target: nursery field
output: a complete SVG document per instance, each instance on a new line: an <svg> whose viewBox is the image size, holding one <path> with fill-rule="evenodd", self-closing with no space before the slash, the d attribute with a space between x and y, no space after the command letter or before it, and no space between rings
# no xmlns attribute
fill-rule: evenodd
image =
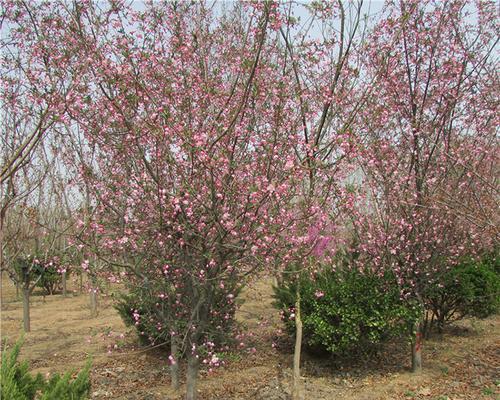
<svg viewBox="0 0 500 400"><path fill-rule="evenodd" d="M272 1L232 1L1 0L0 108L4 122L0 127L0 328L2 357L0 400L86 400L90 399L171 400L467 400L500 400L500 123L499 13L496 1Z"/></svg>
<svg viewBox="0 0 500 400"><path fill-rule="evenodd" d="M304 354L302 370L306 399L347 399L351 400L376 399L497 399L500 393L500 318L496 316L482 321L466 320L429 339L424 346L424 370L420 375L409 372L409 357L405 343L392 343L378 355L369 360L342 360L318 359ZM25 336L20 358L29 360L33 371L45 374L81 368L88 356L92 356L91 391L93 399L177 399L183 396L172 392L169 386L167 354L159 349L138 349L134 334L124 325L112 305L112 295L100 297L98 318L89 318L88 296L75 291L66 298L56 295L43 297L37 293L31 298L32 331ZM244 334L245 348L227 355L224 366L212 372L202 371L198 389L200 399L287 399L290 393L292 353L292 344L279 334L280 323L277 312L271 305L271 280L261 279L243 294L244 302L239 311L237 318ZM22 325L22 303L16 300L15 287L4 277L2 286L1 336L10 343L17 339Z"/></svg>

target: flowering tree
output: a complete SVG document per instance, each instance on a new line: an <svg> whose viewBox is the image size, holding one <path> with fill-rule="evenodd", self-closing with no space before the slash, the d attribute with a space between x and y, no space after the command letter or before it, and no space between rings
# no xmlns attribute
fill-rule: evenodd
<svg viewBox="0 0 500 400"><path fill-rule="evenodd" d="M209 5L205 3L159 2L133 8L115 0L108 3L55 1L29 5L24 2L5 1L5 18L13 32L7 65L20 67L21 81L9 71L9 104L22 115L41 117L42 125L27 121L28 142L15 138L4 174L9 179L26 159L23 149L49 129L64 128L78 146L62 151L69 172L79 172L73 182L81 187L81 216L78 235L86 269L98 263L104 267L90 271L113 281L125 280L131 292L140 289L152 306L147 313L139 307L129 311L135 325L153 327L171 348L172 385L178 387L178 362L188 358L187 399L195 398L199 361L218 363L214 331L230 328L237 294L249 276L277 259L296 264L307 273L332 247L340 204L356 214L353 223L360 244L357 250L374 269L391 269L397 277L404 297L422 304L426 285L438 279L443 267L451 264L466 251L489 244L479 236L487 229L490 238L496 235L497 185L496 94L498 76L492 56L498 29L492 4L480 3L476 17L463 2L414 2L388 3L385 16L363 47L361 3L310 3L311 24L301 26L293 16L294 4L266 2ZM366 197L351 193L343 184L356 155L359 162ZM298 394L300 354L300 295L296 300L297 337L294 364L295 398ZM419 367L419 339L414 342L414 367ZM317 28L317 38L310 38L307 25ZM15 94L18 87L27 88L22 97Z"/></svg>
<svg viewBox="0 0 500 400"><path fill-rule="evenodd" d="M370 99L359 121L359 130L365 133L364 151L360 158L364 201L358 201L357 213L353 221L359 240L359 251L375 270L390 268L395 274L405 299L424 308L426 287L439 283L440 276L464 254L473 254L493 243L499 232L489 224L488 219L496 226L498 201L496 177L498 173L497 107L498 97L492 89L498 82L497 65L492 54L497 43L498 21L494 3L479 3L476 9L461 1L443 2L391 2L386 9L386 16L372 32L368 46L369 73L376 74L377 95ZM412 365L414 370L421 369L421 323L417 323L412 349ZM385 48L390 53L389 57L380 57Z"/></svg>
<svg viewBox="0 0 500 400"><path fill-rule="evenodd" d="M76 90L66 96L66 114L79 126L97 157L81 166L81 179L92 189L91 212L83 223L86 233L80 237L89 252L108 264L105 273L109 279L126 279L131 286L149 288L161 311L157 315L158 330L164 330L171 346L172 382L176 384L177 365L184 355L188 357L187 398L196 398L195 385L201 356L215 354L210 333L220 325L220 321L233 318L235 296L246 279L270 258L292 215L289 210L301 172L294 153L300 146L293 102L289 102L291 86L272 37L281 23L275 5L267 2L250 5L235 4L227 10L211 10L204 4L173 3L148 5L144 9L136 10L112 3L106 5L82 3L45 4L38 9L48 37L58 42L52 49L51 57L65 67ZM158 282L163 282L163 291L156 291ZM134 317L139 322L144 316L137 312ZM19 17L17 22L30 22Z"/></svg>
<svg viewBox="0 0 500 400"><path fill-rule="evenodd" d="M284 4L282 14L288 17L280 30L283 47L283 56L294 84L293 96L301 125L299 133L304 147L296 152L297 160L307 171L301 183L297 199L294 203L296 217L287 232L283 258L285 266L291 264L295 267L287 270L285 274L294 274L297 279L293 317L295 321L295 342L293 368L293 399L303 398L300 381L300 360L302 345L302 328L300 286L300 276L309 275L313 277L321 262L331 262L330 256L343 241L343 237L340 233L339 205L345 197L343 183L353 169L353 160L357 152L354 127L355 115L359 113L373 86L360 73L362 55L359 51L364 27L362 2L334 2L313 2L305 6L307 19L301 23L297 15L298 7L294 8L288 3Z"/></svg>
<svg viewBox="0 0 500 400"><path fill-rule="evenodd" d="M72 89L71 82L67 82L65 71L55 58L51 57L51 38L44 35L48 21L40 18L40 11L45 5L30 8L23 2L1 1L0 26L2 30L0 66L1 82L0 90L2 119L0 139L0 270L8 272L11 277L16 277L13 261L20 255L32 254L40 231L38 224L48 222L39 218L41 214L40 206L48 200L46 183L50 171L54 166L54 158L49 146L54 138L52 134L54 127L65 123L64 114L64 98ZM26 281L33 263L28 263L23 279L24 320L25 330L29 331L29 295L35 285ZM34 237L26 237L30 232Z"/></svg>

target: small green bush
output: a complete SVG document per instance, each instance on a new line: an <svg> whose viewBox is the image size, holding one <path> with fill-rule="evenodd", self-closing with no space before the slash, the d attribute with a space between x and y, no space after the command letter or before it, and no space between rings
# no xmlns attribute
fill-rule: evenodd
<svg viewBox="0 0 500 400"><path fill-rule="evenodd" d="M127 293L122 293L118 296L115 307L125 324L136 329L141 345L150 345L165 346L170 352L171 332L184 332L188 323L189 315L183 316L181 307L177 307L172 299L174 292L170 286L172 284L164 279L149 280L147 284L130 286ZM203 340L213 342L217 347L221 347L232 344L231 336L234 326L234 314L236 310L235 303L228 302L223 291L213 293L215 298L210 325L206 327ZM238 293L240 289L233 287L232 293Z"/></svg>
<svg viewBox="0 0 500 400"><path fill-rule="evenodd" d="M429 330L435 325L440 332L448 323L467 317L485 318L492 314L497 313L500 305L500 261L497 254L488 254L479 259L465 259L458 265L448 270L435 285L431 286L424 295L426 307L430 320L427 324Z"/></svg>
<svg viewBox="0 0 500 400"><path fill-rule="evenodd" d="M369 273L364 273L344 267L335 271L327 266L313 279L304 276L300 278L301 314L303 325L303 339L306 348L314 352L344 355L355 353L367 353L375 349L384 341L391 337L410 334L409 326L419 317L418 309L411 309L400 300L400 292L393 277L388 274L382 277ZM280 310L287 330L292 336L295 332L295 322L293 318L297 285L297 279L289 271L285 271L282 283L275 288L275 304Z"/></svg>
<svg viewBox="0 0 500 400"><path fill-rule="evenodd" d="M45 293L51 295L61 290L62 288L62 276L58 271L58 267L55 265L44 265L40 263L34 265L33 270L34 280L38 279L37 286L44 289Z"/></svg>
<svg viewBox="0 0 500 400"><path fill-rule="evenodd" d="M144 288L131 289L128 293L120 293L114 306L115 307L126 326L135 328L141 345L160 344L170 345L170 338L169 329L157 329L157 323L165 322L162 317L162 310L157 307L157 299L153 298ZM141 316L137 322L134 318L134 312Z"/></svg>
<svg viewBox="0 0 500 400"><path fill-rule="evenodd" d="M91 365L89 361L83 370L79 373L75 379L71 379L73 373L67 372L62 377L56 373L49 381L45 381L41 374L37 374L34 378L29 371L29 366L26 361L20 362L18 361L21 345L21 340L15 344L11 350L7 350L4 345L2 353L0 398L12 400L83 400L89 398L90 388L89 374Z"/></svg>
<svg viewBox="0 0 500 400"><path fill-rule="evenodd" d="M29 372L29 367L27 361L18 362L18 358L20 351L21 342L17 342L9 352L4 348L2 353L1 372L1 399L22 400L30 400L34 399L37 392L43 388L44 381L42 376L38 373L34 378Z"/></svg>
<svg viewBox="0 0 500 400"><path fill-rule="evenodd" d="M23 275L25 270L29 272L29 282L36 282L36 286L42 288L46 294L51 295L61 290L62 288L62 276L60 272L60 266L54 260L47 262L42 261L41 259L34 256L16 258L15 263L15 269L20 282L24 282L25 278ZM66 267L66 275L68 279L70 272Z"/></svg>
<svg viewBox="0 0 500 400"><path fill-rule="evenodd" d="M47 382L41 395L40 400L81 400L89 398L90 390L90 382L89 378L90 366L90 361L83 370L77 375L75 379L71 380L72 372L67 372L62 376L56 374Z"/></svg>

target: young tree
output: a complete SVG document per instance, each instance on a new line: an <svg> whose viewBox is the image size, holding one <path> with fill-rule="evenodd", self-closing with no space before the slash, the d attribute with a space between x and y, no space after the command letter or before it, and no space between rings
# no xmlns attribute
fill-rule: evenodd
<svg viewBox="0 0 500 400"><path fill-rule="evenodd" d="M29 7L25 2L1 1L0 24L2 35L0 40L1 56L0 74L2 83L0 93L2 118L0 144L0 270L12 269L11 259L6 259L9 243L15 242L15 236L10 238L6 231L7 227L8 211L11 207L17 206L18 215L26 214L22 208L36 205L37 196L33 193L40 188L44 181L51 163L46 163L43 156L45 151L43 146L52 138L51 133L54 126L64 122L64 97L71 92L71 83L65 79L65 70L51 52L50 37L45 35L46 28L52 21L39 18L46 5L40 4L35 7ZM18 230L14 229L9 232L17 236Z"/></svg>
<svg viewBox="0 0 500 400"><path fill-rule="evenodd" d="M280 30L286 74L291 76L294 84L293 99L296 104L297 118L301 123L299 133L303 147L296 149L297 162L307 170L300 186L300 191L294 203L296 216L287 233L283 247L287 252L283 257L284 265L293 263L294 267L283 273L296 275L298 284L304 274L314 274L320 262L327 260L329 256L342 241L340 233L339 204L344 200L343 184L352 170L352 160L357 151L354 139L353 123L370 93L371 86L360 73L362 55L359 51L365 27L362 1L345 3L341 1L329 2L313 2L305 7L286 2L283 6L284 24ZM300 285L296 284L294 316L296 329L293 368L293 383L292 398L297 399L303 398L300 376L300 360L302 345L302 331ZM300 22L296 15L301 8L306 15L305 21Z"/></svg>
<svg viewBox="0 0 500 400"><path fill-rule="evenodd" d="M26 332L30 332L30 295L37 286L42 286L49 294L63 282L63 271L67 268L63 263L66 250L62 245L61 239L57 229L65 222L55 215L54 211L42 204L31 206L24 204L12 207L5 221L5 236L8 240L4 243L5 261L3 271L7 273L18 289L22 289L23 313L23 325Z"/></svg>
<svg viewBox="0 0 500 400"><path fill-rule="evenodd" d="M499 98L493 89L498 83L497 64L493 56L498 40L498 16L494 3L478 3L475 8L463 1L437 2L400 2L388 3L386 14L370 36L367 46L368 72L374 75L378 94L369 100L359 121L359 129L366 132L363 153L360 159L365 197L353 222L363 260L379 271L388 267L394 272L400 285L403 298L423 309L425 305L425 290L430 285L439 284L440 275L465 254L472 254L491 245L498 236L486 221L490 218L497 221L498 193L496 182L498 171L497 108ZM422 321L414 327L416 335L412 345L412 367L415 372L421 369ZM391 53L389 57L380 56L385 49Z"/></svg>

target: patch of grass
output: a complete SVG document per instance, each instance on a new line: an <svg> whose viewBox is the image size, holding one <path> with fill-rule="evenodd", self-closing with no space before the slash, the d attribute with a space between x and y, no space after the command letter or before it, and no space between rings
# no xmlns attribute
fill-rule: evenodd
<svg viewBox="0 0 500 400"><path fill-rule="evenodd" d="M470 321L471 328L474 333L479 334L483 334L485 331L484 325L478 320L474 318L471 318Z"/></svg>
<svg viewBox="0 0 500 400"><path fill-rule="evenodd" d="M495 392L493 388L488 387L484 387L486 388L483 388L482 393L485 395L490 395L488 396L494 395Z"/></svg>
<svg viewBox="0 0 500 400"><path fill-rule="evenodd" d="M443 375L447 376L449 372L449 370L448 366L444 365L440 367L440 371L444 374Z"/></svg>
<svg viewBox="0 0 500 400"><path fill-rule="evenodd" d="M221 360L227 361L230 362L236 362L241 360L242 358L241 354L240 354L236 352L226 352L222 353L217 353L217 357Z"/></svg>
<svg viewBox="0 0 500 400"><path fill-rule="evenodd" d="M412 397L412 398L416 396L416 393L410 390L409 390L407 391L406 391L404 395L407 397Z"/></svg>
<svg viewBox="0 0 500 400"><path fill-rule="evenodd" d="M105 335L109 335L112 331L112 327L108 326L107 326L103 328L103 332Z"/></svg>

